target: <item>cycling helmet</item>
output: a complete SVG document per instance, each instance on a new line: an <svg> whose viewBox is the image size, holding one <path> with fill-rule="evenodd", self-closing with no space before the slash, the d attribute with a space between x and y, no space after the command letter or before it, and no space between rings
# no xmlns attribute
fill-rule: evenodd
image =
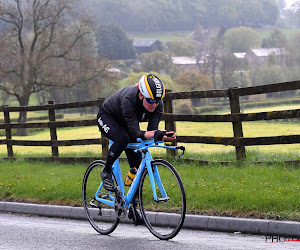
<svg viewBox="0 0 300 250"><path fill-rule="evenodd" d="M159 101L163 99L165 95L165 88L163 83L156 75L149 73L150 74L143 75L140 80L138 86L139 86L139 90L141 93L146 99L150 99L154 100Z"/></svg>

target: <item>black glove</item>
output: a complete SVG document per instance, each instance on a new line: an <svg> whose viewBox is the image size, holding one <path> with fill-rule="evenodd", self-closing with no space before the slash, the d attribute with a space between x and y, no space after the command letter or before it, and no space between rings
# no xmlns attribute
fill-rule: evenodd
<svg viewBox="0 0 300 250"><path fill-rule="evenodd" d="M164 132L173 132L171 133L167 133L169 134L166 133L166 136L168 137L172 137L173 136L175 132L173 131L167 130Z"/></svg>
<svg viewBox="0 0 300 250"><path fill-rule="evenodd" d="M163 136L166 134L166 131L162 131L159 130L155 131L154 136L154 140L157 141L162 141Z"/></svg>

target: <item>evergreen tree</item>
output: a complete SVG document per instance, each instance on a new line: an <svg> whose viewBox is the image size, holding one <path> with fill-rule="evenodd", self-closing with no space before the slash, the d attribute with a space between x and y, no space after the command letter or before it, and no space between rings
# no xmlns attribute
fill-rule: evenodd
<svg viewBox="0 0 300 250"><path fill-rule="evenodd" d="M101 25L98 30L97 34L98 50L98 54L102 54L106 55L109 59L116 60L120 60L133 59L136 57L134 48L132 45L132 40L128 38L127 34L125 32L119 25L113 24L109 24L107 25Z"/></svg>
<svg viewBox="0 0 300 250"><path fill-rule="evenodd" d="M262 48L277 48L275 47L281 48L286 47L288 42L286 37L280 30L276 29L274 29L267 38L264 38L262 44Z"/></svg>

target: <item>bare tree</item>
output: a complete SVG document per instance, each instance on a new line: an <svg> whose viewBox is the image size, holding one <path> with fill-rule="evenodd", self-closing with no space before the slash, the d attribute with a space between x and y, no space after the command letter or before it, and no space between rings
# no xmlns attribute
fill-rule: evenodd
<svg viewBox="0 0 300 250"><path fill-rule="evenodd" d="M90 82L100 82L101 79L110 77L108 71L109 61L97 58L97 45L95 41L91 23L86 15L82 14L82 10L78 9L79 0L0 0L0 23L3 27L3 31L0 37L0 79L1 77L0 89L9 95L15 96L22 107L28 105L31 94L44 90L50 86L73 86L81 83ZM26 123L26 112L20 112L19 119L19 123ZM26 131L20 129L17 135L26 135Z"/></svg>
<svg viewBox="0 0 300 250"><path fill-rule="evenodd" d="M210 38L210 33L208 30L202 29L204 28L200 25L197 25L197 26L194 32L194 39L195 55L197 63L198 69L199 67L199 72L206 74L208 73L208 69L207 65L208 65L207 59L208 47L208 42Z"/></svg>
<svg viewBox="0 0 300 250"><path fill-rule="evenodd" d="M241 63L234 55L230 53L226 53L219 58L220 62L218 65L222 81L222 88L227 88L231 85L230 84L232 81L233 76L236 70L240 68L241 64Z"/></svg>
<svg viewBox="0 0 300 250"><path fill-rule="evenodd" d="M214 85L214 88L216 88L216 74L218 59L218 51L220 48L220 41L218 38L214 37L213 36L210 40L209 44L209 48L206 59L206 72L209 73L210 76Z"/></svg>
<svg viewBox="0 0 300 250"><path fill-rule="evenodd" d="M216 72L218 67L219 57L221 56L223 49L224 51L223 42L223 36L226 31L226 27L225 26L221 26L219 32L215 35L211 35L209 31L202 30L198 28L199 29L195 31L196 37L196 41L198 41L198 46L200 41L202 41L202 52L201 49L201 45L196 51L196 55L198 63L201 58L202 67L198 67L202 73L210 76L214 84L214 88L218 87L217 86L216 81Z"/></svg>

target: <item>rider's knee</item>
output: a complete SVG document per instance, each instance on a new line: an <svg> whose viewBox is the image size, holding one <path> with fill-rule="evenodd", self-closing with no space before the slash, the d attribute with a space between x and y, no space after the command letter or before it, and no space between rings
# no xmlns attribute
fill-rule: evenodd
<svg viewBox="0 0 300 250"><path fill-rule="evenodd" d="M119 135L118 140L119 145L124 149L126 148L128 143L129 143L129 136L126 134L121 134L123 135Z"/></svg>

